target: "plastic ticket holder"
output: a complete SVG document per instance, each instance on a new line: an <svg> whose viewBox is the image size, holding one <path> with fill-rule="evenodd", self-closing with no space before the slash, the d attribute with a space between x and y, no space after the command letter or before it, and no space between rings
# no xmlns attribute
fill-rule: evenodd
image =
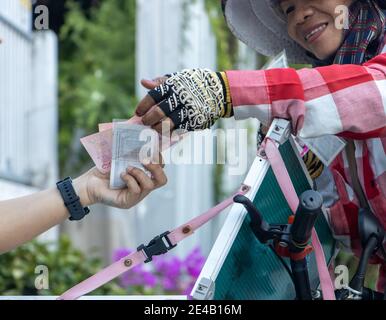
<svg viewBox="0 0 386 320"><path fill-rule="evenodd" d="M288 272L276 254L266 245L260 243L254 235L249 225L250 220L244 207L239 204L234 204L231 209L191 293L193 299L204 300L208 299L219 300L294 300L296 296L294 285ZM244 182L252 188L248 195L257 209L268 223L287 223L289 217L292 213L278 184L268 161L257 155ZM275 120L270 129L270 137L281 143L279 149L298 196L307 190L311 189L312 182L301 158L294 140L285 127L286 120ZM320 215L317 220L315 227L322 244L327 263L329 263L333 257L335 250L335 243L324 214ZM310 285L312 290L318 290L319 281L314 253L311 253L308 258ZM289 265L289 260L284 257L284 261Z"/></svg>

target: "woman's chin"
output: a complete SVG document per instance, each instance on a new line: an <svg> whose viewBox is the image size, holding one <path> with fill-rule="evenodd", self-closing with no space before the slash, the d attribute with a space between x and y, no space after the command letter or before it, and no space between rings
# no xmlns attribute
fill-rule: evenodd
<svg viewBox="0 0 386 320"><path fill-rule="evenodd" d="M328 50L330 51L324 50L314 50L316 51L311 51L316 58L320 60L326 60L328 59L336 53L336 50Z"/></svg>

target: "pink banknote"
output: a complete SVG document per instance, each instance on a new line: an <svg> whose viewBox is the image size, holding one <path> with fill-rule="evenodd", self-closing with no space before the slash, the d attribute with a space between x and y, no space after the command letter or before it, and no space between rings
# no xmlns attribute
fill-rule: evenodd
<svg viewBox="0 0 386 320"><path fill-rule="evenodd" d="M90 156L96 166L101 172L106 173L110 172L111 166L112 155L113 135L113 123L102 123L98 125L99 132L85 137L80 139L81 142ZM182 139L184 135L183 134L179 135L175 135L170 139L162 139L160 134L160 150L162 151L167 149L178 142ZM134 124L142 124L142 120L139 116L135 116L130 119L123 122Z"/></svg>
<svg viewBox="0 0 386 320"><path fill-rule="evenodd" d="M111 129L112 129L112 123L100 123L99 125L98 123L98 128L99 132L105 131Z"/></svg>
<svg viewBox="0 0 386 320"><path fill-rule="evenodd" d="M99 125L99 132L85 137L80 139L81 142L90 156L96 166L100 171L104 173L108 173L111 167L113 134L113 123L103 123ZM127 119L127 123L142 124L142 121L140 117L135 116L128 120Z"/></svg>
<svg viewBox="0 0 386 320"><path fill-rule="evenodd" d="M80 139L81 142L92 159L94 163L99 170L104 173L108 173L111 167L112 151L112 141L113 137L112 133L113 133L112 129L93 134L88 136Z"/></svg>
<svg viewBox="0 0 386 320"><path fill-rule="evenodd" d="M99 133L100 132L108 130L113 129L113 123L100 123L98 126ZM135 124L143 124L142 122L142 118L137 116L133 116L133 117L126 121L123 122L125 122Z"/></svg>

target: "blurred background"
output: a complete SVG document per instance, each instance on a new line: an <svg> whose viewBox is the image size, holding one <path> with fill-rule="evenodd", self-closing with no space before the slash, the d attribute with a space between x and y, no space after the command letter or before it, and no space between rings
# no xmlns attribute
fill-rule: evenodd
<svg viewBox="0 0 386 320"><path fill-rule="evenodd" d="M216 70L243 69L256 69L266 60L244 46L232 36L225 25L219 0L67 0L1 0L0 13L0 159L0 200L17 197L54 186L56 181L69 175L74 177L93 166L79 139L97 131L98 123L132 117L137 102L147 93L138 81L143 78L151 78L186 68L198 67ZM155 192L132 210L120 210L98 205L92 207L92 214L82 221L75 223L67 222L50 230L33 242L0 257L0 293L4 295L33 294L59 294L108 264L164 231L172 229L206 210L235 190L245 175L229 176L228 165L169 165L165 168L169 181L167 186ZM224 221L226 213L207 225L164 257L155 260L154 264L142 267L100 289L96 294L164 294L187 293L196 279ZM252 161L255 152L257 121L253 120L238 122L229 119L219 122L218 128L248 128L248 164ZM34 284L37 265L47 265L50 277L49 289L37 291ZM209 130L198 134L203 136L212 135Z"/></svg>
<svg viewBox="0 0 386 320"><path fill-rule="evenodd" d="M139 84L141 78L152 78L186 68L198 67L219 70L260 68L266 60L242 44L229 32L222 15L220 0L0 0L0 200L23 196L55 185L56 181L67 176L75 177L94 165L80 143L79 138L97 131L98 123L110 122L114 119L126 119L132 116L137 102L147 93ZM34 241L6 254L0 255L0 295L58 295L136 248L141 243L148 243L154 236L171 229L198 215L223 199L236 189L245 175L234 176L229 174L230 165L179 165L167 164L166 171L169 181L167 186L153 193L141 203L131 210L121 210L95 205L85 220L75 223L67 222L50 230ZM213 245L226 216L226 211L166 255L154 258L154 263L139 267L97 290L93 294L113 295L120 294L185 294L189 293ZM237 121L227 119L218 122L217 128L236 128L248 130L248 151L246 160L249 165L255 156L257 120ZM37 289L35 281L41 270L40 266L46 266L49 273L48 286ZM336 264L346 264L351 271L358 262L350 254L341 253ZM220 145L220 149L232 148L238 150L238 143L233 141ZM374 288L376 269L367 280L367 287ZM213 132L208 130L195 135L212 138ZM190 147L182 141L182 150Z"/></svg>

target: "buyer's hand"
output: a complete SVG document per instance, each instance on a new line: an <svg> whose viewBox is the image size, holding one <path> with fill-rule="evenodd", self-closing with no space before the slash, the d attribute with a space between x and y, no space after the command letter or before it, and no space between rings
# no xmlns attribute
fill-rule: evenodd
<svg viewBox="0 0 386 320"><path fill-rule="evenodd" d="M144 166L151 174L150 178L143 170L136 168L132 168L126 171L121 177L126 183L126 188L119 190L111 190L109 187L109 174L103 174L95 167L90 170L75 180L73 184L81 200L82 205L86 206L97 203L101 203L106 205L123 209L127 209L133 207L143 199L151 192L156 189L163 186L167 183L167 179L161 164L144 164Z"/></svg>
<svg viewBox="0 0 386 320"><path fill-rule="evenodd" d="M151 81L147 80L142 80L142 85L151 90L138 105L136 111L137 115L142 117L143 123L162 133L162 122L168 122L168 126L172 129L181 129L189 131L199 130L210 128L219 118L231 116L232 110L227 82L225 74L211 71L207 69L191 69L175 73L168 77L161 77Z"/></svg>

